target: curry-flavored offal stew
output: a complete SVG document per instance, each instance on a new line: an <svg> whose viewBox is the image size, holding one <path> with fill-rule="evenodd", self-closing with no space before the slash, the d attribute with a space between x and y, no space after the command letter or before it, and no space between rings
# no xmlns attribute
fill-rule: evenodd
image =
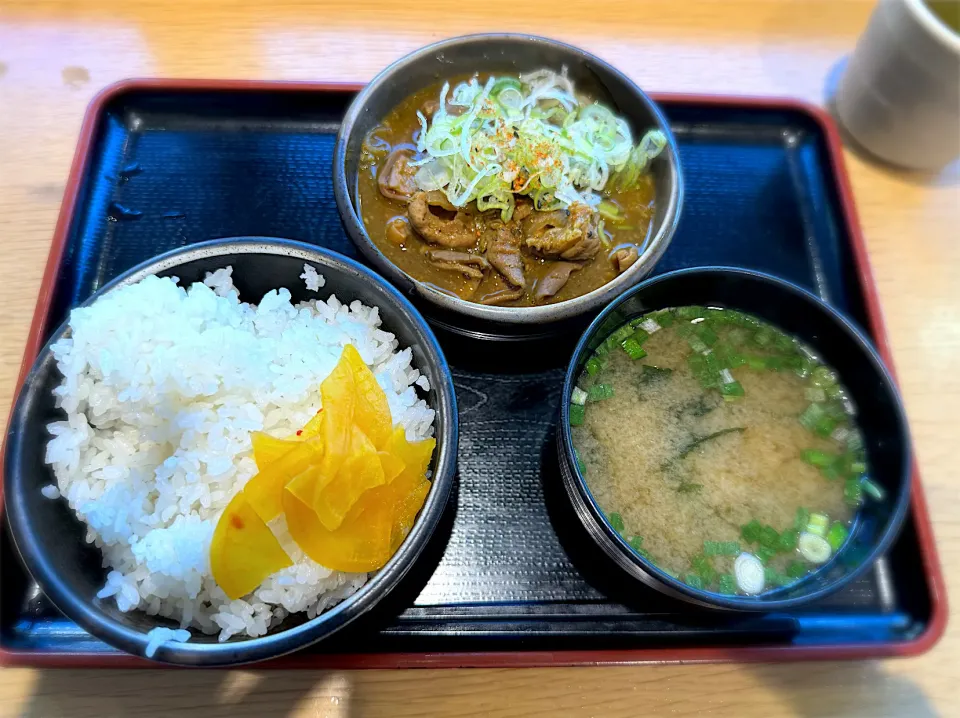
<svg viewBox="0 0 960 718"><path fill-rule="evenodd" d="M871 480L854 407L833 369L820 363L808 348L769 324L741 312L690 306L657 312L635 319L614 332L588 361L570 400L571 432L583 478L609 522L638 553L691 586L720 593L754 595L788 585L824 565L845 542L856 508L864 498L882 499L882 489Z"/></svg>
<svg viewBox="0 0 960 718"><path fill-rule="evenodd" d="M600 287L631 266L643 251L653 214L654 183L648 166L667 143L662 131L650 130L635 144L629 123L576 91L566 74L543 70L518 77L473 77L453 85L444 82L415 93L391 111L363 142L358 191L360 215L370 237L384 255L414 279L461 298L488 305L529 306L572 299Z"/></svg>

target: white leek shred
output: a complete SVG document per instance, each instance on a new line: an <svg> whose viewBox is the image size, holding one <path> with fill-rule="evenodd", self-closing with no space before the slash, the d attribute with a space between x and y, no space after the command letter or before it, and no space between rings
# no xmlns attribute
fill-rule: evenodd
<svg viewBox="0 0 960 718"><path fill-rule="evenodd" d="M442 190L453 206L461 207L475 200L480 210L500 209L502 218L509 221L515 206L515 194L530 196L538 210L560 209L578 202L596 208L604 190L632 188L666 144L665 134L657 129L647 132L635 147L629 124L601 104L584 104L577 95L564 67L561 74L545 68L518 77L490 77L482 86L476 77L451 89L447 82L441 90L439 107L429 122L418 112L421 129L417 148L422 157L412 164L420 166L414 179L423 191Z"/></svg>

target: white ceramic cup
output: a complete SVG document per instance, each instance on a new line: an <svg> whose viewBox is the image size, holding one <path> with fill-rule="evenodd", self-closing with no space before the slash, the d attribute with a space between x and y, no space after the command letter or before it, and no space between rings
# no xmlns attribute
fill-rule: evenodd
<svg viewBox="0 0 960 718"><path fill-rule="evenodd" d="M856 142L879 158L903 167L922 170L940 170L960 155L960 36L941 21L922 0L879 0L867 27L849 60L835 96L835 106L840 122Z"/></svg>

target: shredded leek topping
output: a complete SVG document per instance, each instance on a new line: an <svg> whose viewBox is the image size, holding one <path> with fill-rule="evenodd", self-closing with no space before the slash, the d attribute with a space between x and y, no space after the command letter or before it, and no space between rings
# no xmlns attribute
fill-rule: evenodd
<svg viewBox="0 0 960 718"><path fill-rule="evenodd" d="M545 68L519 77L491 77L482 86L476 77L452 88L445 82L439 98L439 107L430 121L418 111L421 128L417 149L422 157L412 164L419 167L414 180L423 191L441 190L453 206L461 207L475 200L480 211L500 208L503 221L512 218L516 195L529 196L537 210L550 211L581 203L598 210L604 189L626 190L635 187L651 160L661 153L667 142L661 130L649 130L635 146L628 122L600 104L582 104L564 68L560 74Z"/></svg>

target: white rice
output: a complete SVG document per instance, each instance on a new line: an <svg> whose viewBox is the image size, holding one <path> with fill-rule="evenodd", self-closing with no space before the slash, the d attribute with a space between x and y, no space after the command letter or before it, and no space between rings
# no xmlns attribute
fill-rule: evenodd
<svg viewBox="0 0 960 718"><path fill-rule="evenodd" d="M257 306L240 302L227 266L184 291L174 279L150 277L137 284L111 291L90 307L73 310L70 317L71 335L52 346L63 380L54 393L67 419L50 424L46 460L53 468L57 483L41 490L49 499L64 497L88 528L86 539L100 548L110 571L99 598L114 600L121 611L143 610L226 640L233 635L261 636L290 613L305 611L310 618L356 592L368 576L332 571L306 558L289 537L282 516L270 525L295 564L269 577L250 596L230 601L209 573L209 545L218 517L229 501L257 471L251 453L250 432L261 430L279 437L290 436L320 408L319 385L334 367L345 345L354 344L386 393L394 424L403 424L410 441L432 436L434 415L414 386L429 387L393 335L380 329L379 311L356 302L344 307L334 296L293 306L288 289L268 292ZM319 289L324 279L306 265L304 281ZM165 633L153 635L157 643L180 639Z"/></svg>
<svg viewBox="0 0 960 718"><path fill-rule="evenodd" d="M307 289L312 292L318 292L325 284L325 278L317 272L313 266L305 263L304 266L304 273L300 275L300 278L304 280Z"/></svg>

